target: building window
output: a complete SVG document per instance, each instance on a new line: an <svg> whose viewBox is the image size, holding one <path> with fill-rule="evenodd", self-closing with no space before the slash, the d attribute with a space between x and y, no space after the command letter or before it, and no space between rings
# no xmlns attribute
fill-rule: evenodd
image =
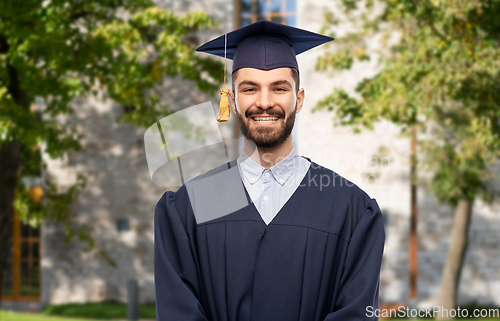
<svg viewBox="0 0 500 321"><path fill-rule="evenodd" d="M245 26L260 20L268 20L292 26L296 26L296 0L241 0L241 27Z"/></svg>
<svg viewBox="0 0 500 321"><path fill-rule="evenodd" d="M40 297L40 285L41 281L40 260L41 255L40 232L40 228L35 228L23 223L18 219L16 214L14 214L13 224L12 237L9 243L9 251L3 277L3 291L2 300L9 301L39 301Z"/></svg>
<svg viewBox="0 0 500 321"><path fill-rule="evenodd" d="M23 224L17 216L15 209L13 209L12 232L8 245L8 250L6 264L3 271L0 271L3 275L2 294L1 300L10 301L39 301L41 289L41 228L32 227L28 224ZM28 146L23 145L22 153L24 158L24 163L22 175L22 183L29 190L29 195L36 203L40 203L43 197L43 193L41 172L42 157L40 145ZM41 97L36 97L30 106L30 110L41 119L46 106L45 100Z"/></svg>
<svg viewBox="0 0 500 321"><path fill-rule="evenodd" d="M125 232L130 231L130 227L129 220L127 219L121 218L123 219L117 219L116 222L116 227L118 232Z"/></svg>

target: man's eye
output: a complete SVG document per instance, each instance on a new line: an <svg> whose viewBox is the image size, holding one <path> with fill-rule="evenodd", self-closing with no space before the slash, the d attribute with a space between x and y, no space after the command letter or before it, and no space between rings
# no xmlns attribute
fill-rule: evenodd
<svg viewBox="0 0 500 321"><path fill-rule="evenodd" d="M286 88L283 88L279 87L274 90L281 91L286 91Z"/></svg>
<svg viewBox="0 0 500 321"><path fill-rule="evenodd" d="M244 92L254 91L253 90L255 89L251 88L247 88L242 90Z"/></svg>

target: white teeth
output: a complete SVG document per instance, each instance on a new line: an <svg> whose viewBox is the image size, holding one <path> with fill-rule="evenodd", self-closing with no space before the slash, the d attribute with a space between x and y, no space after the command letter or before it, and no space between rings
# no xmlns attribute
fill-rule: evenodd
<svg viewBox="0 0 500 321"><path fill-rule="evenodd" d="M258 122L273 122L279 119L279 117L254 117L254 120Z"/></svg>

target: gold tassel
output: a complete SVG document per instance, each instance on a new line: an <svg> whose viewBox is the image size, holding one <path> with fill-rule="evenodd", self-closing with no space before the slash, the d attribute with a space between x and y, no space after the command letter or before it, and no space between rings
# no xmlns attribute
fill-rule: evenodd
<svg viewBox="0 0 500 321"><path fill-rule="evenodd" d="M230 90L224 86L220 91L219 91L221 95L219 114L217 121L222 122L226 122L229 120L230 114L230 107L228 93L229 95ZM227 38L227 34L225 34L225 43L224 64L224 79L223 83L225 84L226 72L226 56Z"/></svg>
<svg viewBox="0 0 500 321"><path fill-rule="evenodd" d="M217 121L222 122L226 122L229 120L230 114L230 106L228 94L229 94L229 89L224 86L221 90L220 88L221 99L220 104L219 115L217 119Z"/></svg>

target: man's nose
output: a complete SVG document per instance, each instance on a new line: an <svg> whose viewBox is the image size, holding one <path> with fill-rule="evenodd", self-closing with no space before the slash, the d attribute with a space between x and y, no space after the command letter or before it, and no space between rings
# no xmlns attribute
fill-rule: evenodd
<svg viewBox="0 0 500 321"><path fill-rule="evenodd" d="M261 107L262 109L266 109L274 106L274 101L272 95L270 91L266 89L262 89L264 90L261 90L257 101L256 104L257 107Z"/></svg>

